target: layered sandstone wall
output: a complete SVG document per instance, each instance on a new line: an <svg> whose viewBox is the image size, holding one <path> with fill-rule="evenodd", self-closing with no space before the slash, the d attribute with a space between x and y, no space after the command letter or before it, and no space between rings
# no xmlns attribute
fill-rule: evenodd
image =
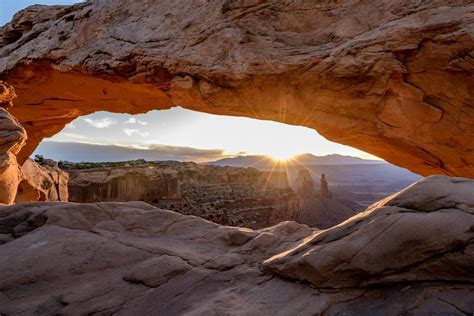
<svg viewBox="0 0 474 316"><path fill-rule="evenodd" d="M144 201L165 209L176 211L183 214L199 216L224 225L242 226L256 228L267 227L286 220L295 220L298 213L298 202L295 194L291 189L285 172L263 172L255 169L209 166L200 166L194 163L166 162L157 162L129 167L120 167L85 170L69 170L70 177L69 186L69 201L84 203L110 201Z"/></svg>

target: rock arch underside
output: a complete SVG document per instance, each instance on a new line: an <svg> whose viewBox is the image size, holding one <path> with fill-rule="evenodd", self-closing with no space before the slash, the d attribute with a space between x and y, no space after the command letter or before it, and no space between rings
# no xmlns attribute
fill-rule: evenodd
<svg viewBox="0 0 474 316"><path fill-rule="evenodd" d="M34 6L19 13L0 32L0 71L2 79L15 87L18 97L10 111L26 129L29 139L19 156L23 162L44 137L52 136L74 118L100 110L133 114L180 105L186 108L212 113L266 119L313 128L330 140L358 148L423 175L440 174L474 177L474 76L473 1L377 1L373 3L354 1L174 1L121 1L91 1L71 6L42 7Z"/></svg>
<svg viewBox="0 0 474 316"><path fill-rule="evenodd" d="M178 106L204 112L269 120L313 128L330 140L361 149L426 177L435 174L384 200L339 225L323 231L289 221L267 229L254 230L229 227L159 209L141 202L85 204L43 202L0 207L0 290L0 313L13 314L32 313L173 314L190 313L245 314L365 314L433 313L470 314L474 311L474 199L474 131L474 0L381 0L377 1L331 0L311 1L205 0L92 0L69 6L32 6L20 12L0 30L0 203L14 204L17 187L24 182L21 167L43 138L52 136L77 117L99 111L135 114Z"/></svg>

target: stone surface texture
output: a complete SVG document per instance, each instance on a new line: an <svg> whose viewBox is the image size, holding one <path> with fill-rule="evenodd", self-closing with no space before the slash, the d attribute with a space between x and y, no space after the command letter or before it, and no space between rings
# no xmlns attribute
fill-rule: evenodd
<svg viewBox="0 0 474 316"><path fill-rule="evenodd" d="M141 202L113 202L90 204L47 202L0 207L0 303L0 314L108 314L218 315L227 314L250 315L339 315L396 315L409 313L413 315L469 315L474 312L473 257L474 223L474 181L463 178L440 177L427 178L373 206L363 213L327 230L319 230L288 221L259 231L219 225L200 218L162 210Z"/></svg>
<svg viewBox="0 0 474 316"><path fill-rule="evenodd" d="M13 100L16 96L14 89L7 84L0 81L0 203L7 204L12 204L16 196L18 185L23 178L20 165L17 161L17 155L25 144L26 140L26 133L24 129L19 123L5 108L10 106Z"/></svg>
<svg viewBox="0 0 474 316"><path fill-rule="evenodd" d="M330 140L359 148L423 175L440 174L474 177L474 109L474 65L474 4L472 0L415 1L407 0L355 1L220 0L205 2L198 0L158 1L115 0L90 0L71 6L33 6L16 15L0 32L0 78L15 86L20 95L12 112L27 129L29 141L20 154L20 162L24 161L44 137L52 136L74 118L100 110L116 112L138 113L180 105L190 109L212 113L266 119L313 128Z"/></svg>
<svg viewBox="0 0 474 316"><path fill-rule="evenodd" d="M15 200L15 203L19 203L39 201L59 201L68 202L68 181L69 177L68 173L62 171L58 168L45 165L40 165L29 158L23 165L22 168L23 180L19 183L18 190Z"/></svg>
<svg viewBox="0 0 474 316"><path fill-rule="evenodd" d="M441 176L434 176L425 179L392 196L373 205L367 210L332 228L318 232L293 249L269 259L265 263L265 269L286 277L312 283L315 287L337 288L386 285L393 283L431 281L448 282L465 282L472 283L474 279L474 182L465 178L449 178Z"/></svg>

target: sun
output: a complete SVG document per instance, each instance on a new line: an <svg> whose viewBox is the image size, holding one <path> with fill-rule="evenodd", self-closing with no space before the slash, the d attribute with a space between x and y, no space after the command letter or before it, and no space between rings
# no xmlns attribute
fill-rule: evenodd
<svg viewBox="0 0 474 316"><path fill-rule="evenodd" d="M277 162L284 162L292 160L295 156L295 154L286 152L274 152L268 155L271 159Z"/></svg>

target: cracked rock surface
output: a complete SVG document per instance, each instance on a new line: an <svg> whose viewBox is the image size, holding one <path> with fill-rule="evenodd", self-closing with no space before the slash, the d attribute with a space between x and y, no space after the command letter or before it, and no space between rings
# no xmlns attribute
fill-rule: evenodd
<svg viewBox="0 0 474 316"><path fill-rule="evenodd" d="M428 1L394 0L366 1L251 0L241 1L218 0L205 2L197 0L156 1L116 0L91 0L71 6L33 6L18 14L0 30L0 78L9 82L22 92L11 112L26 128L30 139L20 154L20 162L25 161L44 137L52 136L77 117L100 110L133 114L180 105L188 109L225 115L247 116L314 128L330 140L358 148L422 175L442 174L474 178L474 109L474 4L472 0L438 0Z"/></svg>
<svg viewBox="0 0 474 316"><path fill-rule="evenodd" d="M369 209L334 227L323 231L317 232L293 249L275 256L265 262L265 269L283 276L309 282L318 287L333 288L355 287L407 282L436 281L474 283L474 181L463 178L450 178L439 176L434 176L425 179L392 196L373 205Z"/></svg>
<svg viewBox="0 0 474 316"><path fill-rule="evenodd" d="M369 208L364 212L335 227L322 231L292 222L284 222L272 227L260 230L221 226L201 219L155 208L142 202L81 204L54 202L34 203L0 207L0 286L0 314L131 314L195 315L248 314L302 315L313 314L334 315L342 312L349 315L371 314L392 315L399 313L469 315L474 311L474 260L472 242L474 235L474 180L438 176L427 178Z"/></svg>

